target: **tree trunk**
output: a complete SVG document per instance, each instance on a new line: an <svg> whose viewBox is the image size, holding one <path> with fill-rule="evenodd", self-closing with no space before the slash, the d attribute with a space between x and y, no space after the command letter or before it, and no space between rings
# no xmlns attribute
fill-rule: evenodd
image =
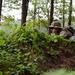
<svg viewBox="0 0 75 75"><path fill-rule="evenodd" d="M22 0L22 14L21 25L25 26L26 24L26 19L27 15L28 7L29 0Z"/></svg>
<svg viewBox="0 0 75 75"><path fill-rule="evenodd" d="M36 14L37 8L36 10L37 2L38 1L34 0L34 10L33 15L34 13L33 18L33 25L35 25L36 18Z"/></svg>
<svg viewBox="0 0 75 75"><path fill-rule="evenodd" d="M54 0L51 0L50 6L51 4L50 11L50 22L49 24L50 26L53 20L53 16L54 8ZM49 35L50 33L50 28L49 30Z"/></svg>
<svg viewBox="0 0 75 75"><path fill-rule="evenodd" d="M51 0L51 4L50 13L50 26L52 22L53 21L53 17L54 7L54 0Z"/></svg>
<svg viewBox="0 0 75 75"><path fill-rule="evenodd" d="M49 26L50 18L50 14L48 6L49 0L47 0L46 6L47 10L47 14L48 24Z"/></svg>
<svg viewBox="0 0 75 75"><path fill-rule="evenodd" d="M72 0L70 0L70 4L69 11L69 20L68 24L70 27L71 24L72 15L71 17L72 14Z"/></svg>
<svg viewBox="0 0 75 75"><path fill-rule="evenodd" d="M34 3L34 14L33 19L35 23L36 15L36 9L37 1L35 0Z"/></svg>
<svg viewBox="0 0 75 75"><path fill-rule="evenodd" d="M1 22L1 17L2 5L2 0L0 0L0 20Z"/></svg>
<svg viewBox="0 0 75 75"><path fill-rule="evenodd" d="M65 11L65 0L63 0L63 26L64 28L65 20L65 15L64 17Z"/></svg>

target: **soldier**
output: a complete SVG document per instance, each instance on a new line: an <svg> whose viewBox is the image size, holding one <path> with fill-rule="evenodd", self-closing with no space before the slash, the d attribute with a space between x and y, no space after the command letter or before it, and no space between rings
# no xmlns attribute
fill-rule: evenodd
<svg viewBox="0 0 75 75"><path fill-rule="evenodd" d="M50 32L56 35L59 35L62 29L61 24L59 21L55 20L56 21L52 22L51 26L49 26L50 30Z"/></svg>
<svg viewBox="0 0 75 75"><path fill-rule="evenodd" d="M56 34L54 35L59 35L67 39L75 39L75 31L74 27L70 26L62 28L64 27L62 27L60 22L56 20L57 21L52 22L51 26L49 26L51 33Z"/></svg>

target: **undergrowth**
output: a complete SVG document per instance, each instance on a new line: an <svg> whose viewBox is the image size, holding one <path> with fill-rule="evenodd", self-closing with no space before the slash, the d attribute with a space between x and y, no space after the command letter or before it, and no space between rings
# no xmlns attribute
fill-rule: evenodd
<svg viewBox="0 0 75 75"><path fill-rule="evenodd" d="M65 69L59 69L59 70L47 72L42 75L75 75L75 71L68 71Z"/></svg>
<svg viewBox="0 0 75 75"><path fill-rule="evenodd" d="M23 74L30 75L38 75L43 74L43 70L44 71L48 68L46 67L42 67L42 68L41 70L40 66L44 65L46 61L45 58L44 52L44 48L48 48L49 50L49 46L50 42L56 43L59 42L65 41L65 43L71 43L72 41L61 38L63 37L52 35L50 35L43 33L36 29L31 27L30 25L30 27L26 26L25 28L24 26L22 27L14 33L12 34L11 35L8 39L5 40L5 42L0 42L1 43L0 46L0 71L1 75L25 75ZM55 56L59 54L51 48L49 52L46 53L50 53L48 54L53 55ZM62 48L61 46L60 48Z"/></svg>

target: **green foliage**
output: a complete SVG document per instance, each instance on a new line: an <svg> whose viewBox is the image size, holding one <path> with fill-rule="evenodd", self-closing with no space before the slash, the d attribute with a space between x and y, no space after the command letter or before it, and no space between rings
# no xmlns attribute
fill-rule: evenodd
<svg viewBox="0 0 75 75"><path fill-rule="evenodd" d="M75 75L75 71L68 71L64 69L62 69L55 71L51 71L44 74L42 75Z"/></svg>
<svg viewBox="0 0 75 75"><path fill-rule="evenodd" d="M15 22L14 18L10 16L6 16L8 17L4 17L3 21L5 22L1 22L0 25L0 46L5 44L6 42L6 41L13 31L15 32L19 27Z"/></svg>
<svg viewBox="0 0 75 75"><path fill-rule="evenodd" d="M52 46L51 48L48 52L48 54L52 55L56 57L56 55L60 54L59 53L58 51L53 50Z"/></svg>
<svg viewBox="0 0 75 75"><path fill-rule="evenodd" d="M48 28L48 21L43 19L38 21L39 20L33 21L30 19L27 21L27 25L29 26L33 25L32 26L36 28L39 27L44 27Z"/></svg>
<svg viewBox="0 0 75 75"><path fill-rule="evenodd" d="M5 36L6 38L5 33L3 30L0 30L0 46L5 44L5 41L6 39Z"/></svg>
<svg viewBox="0 0 75 75"><path fill-rule="evenodd" d="M29 72L30 74L31 75L35 75L39 74L38 75L42 74L42 70L40 71L39 67L44 65L46 61L45 58L44 52L45 50L44 48L48 49L49 47L50 42L53 42L55 44L58 42L65 40L62 37L53 35L49 35L42 32L41 32L35 28L34 29L32 25L28 26L25 26L24 28L24 26L17 30L15 33L11 34L11 35L7 40L6 38L6 42L2 44L5 44L1 46L0 49L0 64L1 68L0 69L1 73L7 73L7 75L24 75L24 74L28 75ZM56 55L60 54L52 48L49 49L49 54L53 56L54 56L55 59ZM4 35L4 33L2 34L1 32L1 35Z"/></svg>
<svg viewBox="0 0 75 75"><path fill-rule="evenodd" d="M9 10L16 9L16 10L21 8L21 1L17 0L10 0L12 1L6 0L3 6L4 7L9 9L6 10Z"/></svg>

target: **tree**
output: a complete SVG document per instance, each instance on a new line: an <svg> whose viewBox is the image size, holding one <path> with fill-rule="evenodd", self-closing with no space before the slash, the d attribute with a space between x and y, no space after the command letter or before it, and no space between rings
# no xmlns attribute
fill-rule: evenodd
<svg viewBox="0 0 75 75"><path fill-rule="evenodd" d="M33 19L35 23L36 15L36 10L37 0L34 0L34 16Z"/></svg>
<svg viewBox="0 0 75 75"><path fill-rule="evenodd" d="M2 0L0 0L0 20L1 22L1 17L2 5Z"/></svg>
<svg viewBox="0 0 75 75"><path fill-rule="evenodd" d="M53 16L54 8L54 0L51 0L51 1L50 5L51 3L50 11L50 24L49 24L50 26L53 20ZM50 34L50 29L49 32Z"/></svg>
<svg viewBox="0 0 75 75"><path fill-rule="evenodd" d="M70 0L69 12L69 20L68 25L71 25L72 13L72 0Z"/></svg>
<svg viewBox="0 0 75 75"><path fill-rule="evenodd" d="M21 25L25 26L26 24L26 19L27 15L28 7L29 0L22 0L22 16L21 21Z"/></svg>
<svg viewBox="0 0 75 75"><path fill-rule="evenodd" d="M4 0L4 7L8 9L7 10L11 11L13 9L17 9L15 10L20 9L21 9L21 5L22 1L20 0Z"/></svg>
<svg viewBox="0 0 75 75"><path fill-rule="evenodd" d="M64 17L65 13L65 0L63 0L63 26L64 28L65 20L65 15Z"/></svg>
<svg viewBox="0 0 75 75"><path fill-rule="evenodd" d="M53 16L54 8L54 0L51 0L51 1L50 5L51 3L50 11L50 26L53 20Z"/></svg>
<svg viewBox="0 0 75 75"><path fill-rule="evenodd" d="M49 11L50 13L48 6L49 0L47 0L46 5L47 13L48 23L49 25L50 16Z"/></svg>

